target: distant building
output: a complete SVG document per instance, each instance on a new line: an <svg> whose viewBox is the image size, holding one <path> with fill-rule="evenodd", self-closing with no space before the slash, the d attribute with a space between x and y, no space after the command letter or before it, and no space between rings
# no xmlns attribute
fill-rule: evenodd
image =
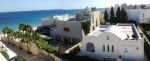
<svg viewBox="0 0 150 61"><path fill-rule="evenodd" d="M100 26L100 14L97 10L96 12L96 8L91 8L94 10L92 11L91 11L86 8L85 11L84 13L84 11L80 13L79 12L76 16L76 18L73 18L66 21L57 21L55 22L56 26L54 33L55 35L55 39L59 41L63 41L69 43L76 43L82 40L82 39L85 34L85 32L93 32L91 31L95 30L96 27ZM85 25L90 25L86 27L86 28L85 30L83 26ZM89 29L89 30L87 29L88 27ZM88 24L85 24L86 23Z"/></svg>
<svg viewBox="0 0 150 61"><path fill-rule="evenodd" d="M76 18L74 16L70 16L67 14L63 14L65 15L56 15L52 17L44 18L40 19L42 20L41 25L44 26L54 24L54 21L67 21L72 18Z"/></svg>
<svg viewBox="0 0 150 61"><path fill-rule="evenodd" d="M120 6L126 10L127 14L129 20L135 20L136 22L138 22L138 23L150 23L150 9L149 8L146 8L146 7L149 7L150 5L126 5L126 4L123 4ZM116 11L117 11L118 6L116 6L114 7L114 13L116 17ZM105 9L107 10L108 14L110 15L110 11L111 9L110 8ZM142 8L143 7L143 8ZM145 7L145 8L144 7Z"/></svg>
<svg viewBox="0 0 150 61"><path fill-rule="evenodd" d="M46 18L42 18L41 21L41 26L46 26L54 23L52 22L56 20L50 17Z"/></svg>
<svg viewBox="0 0 150 61"><path fill-rule="evenodd" d="M82 47L80 52L79 55L93 57L91 58L95 58L106 61L144 61L144 42L143 37L142 39L134 24L118 24L116 25L102 25L99 27L98 27L93 31L86 36L82 39Z"/></svg>

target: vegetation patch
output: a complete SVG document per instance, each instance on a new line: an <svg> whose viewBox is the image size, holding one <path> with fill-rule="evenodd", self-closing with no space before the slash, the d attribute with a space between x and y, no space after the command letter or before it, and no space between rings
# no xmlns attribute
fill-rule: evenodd
<svg viewBox="0 0 150 61"><path fill-rule="evenodd" d="M85 35L87 35L90 31L91 20L87 20L83 22L81 22L82 28L84 32Z"/></svg>
<svg viewBox="0 0 150 61"><path fill-rule="evenodd" d="M36 40L35 43L38 47L46 51L47 52L51 53L55 53L56 52L56 48L48 44L49 43L44 40L40 39L38 40Z"/></svg>
<svg viewBox="0 0 150 61"><path fill-rule="evenodd" d="M6 51L2 51L1 54L8 60L9 60L9 56L7 52Z"/></svg>
<svg viewBox="0 0 150 61"><path fill-rule="evenodd" d="M150 24L140 24L139 26L145 35L148 40L150 41L150 36L147 31L149 31L150 30L149 25L150 27ZM145 43L144 41L144 51L148 59L149 61L150 59L150 51L149 53L150 49L150 46L146 41L144 38Z"/></svg>
<svg viewBox="0 0 150 61"><path fill-rule="evenodd" d="M100 60L91 58L87 56L79 56L72 54L64 54L60 56L62 59L69 61L102 61Z"/></svg>
<svg viewBox="0 0 150 61"><path fill-rule="evenodd" d="M22 56L17 56L16 59L16 61L27 61L27 59L26 59Z"/></svg>
<svg viewBox="0 0 150 61"><path fill-rule="evenodd" d="M150 53L149 50L150 52L150 47L148 43L146 42L144 42L144 51L149 61L150 59Z"/></svg>
<svg viewBox="0 0 150 61"><path fill-rule="evenodd" d="M150 27L149 29L150 24L140 24L140 26L139 26L149 41L150 41L150 36L147 31L150 31Z"/></svg>
<svg viewBox="0 0 150 61"><path fill-rule="evenodd" d="M35 45L42 49L46 51L47 52L52 53L56 52L56 48L50 45L49 45L47 41L41 37L40 36L37 32L32 29L32 26L25 24L20 24L18 28L20 29L18 31L14 31L11 29L7 27L6 26L3 30L3 33L9 35L11 37L17 38L21 38L21 43L25 43L29 44L32 43L37 44ZM28 49L28 53L29 51L29 47L30 49L29 45L27 45Z"/></svg>

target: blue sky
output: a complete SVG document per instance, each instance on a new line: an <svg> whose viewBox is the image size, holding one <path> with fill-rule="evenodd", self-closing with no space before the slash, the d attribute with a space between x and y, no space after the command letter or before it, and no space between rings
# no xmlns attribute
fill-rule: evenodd
<svg viewBox="0 0 150 61"><path fill-rule="evenodd" d="M135 1L129 0L0 0L0 12L4 12L15 11L22 11L37 10L41 10L56 9L82 9L88 6L89 7L95 7L100 8L109 7L117 3L121 4L120 3L136 4L140 4L145 3L143 4L150 3L150 1L148 0L143 0L145 1L141 0L133 0Z"/></svg>

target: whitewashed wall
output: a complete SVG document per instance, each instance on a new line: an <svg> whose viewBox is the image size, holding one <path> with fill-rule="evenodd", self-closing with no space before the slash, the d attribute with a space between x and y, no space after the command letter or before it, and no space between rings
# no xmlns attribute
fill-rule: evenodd
<svg viewBox="0 0 150 61"><path fill-rule="evenodd" d="M135 60L144 61L144 43L141 41L143 41L142 39L138 40L122 40L117 36L114 34L108 32L104 32L98 36L87 36L83 38L82 45L83 43L81 50L82 51L78 54L85 56L88 56L94 58L96 58L102 60L104 58L114 58L118 59L120 55L125 61L131 61ZM92 42L95 46L95 52L87 52L86 49L86 45L88 42ZM111 46L114 45L114 52L108 52L107 51L107 45L109 45L110 46L109 50L111 51L112 47ZM105 50L106 52L103 52L103 45L105 45ZM126 54L125 51L126 47L128 52ZM107 40L107 36L109 36L109 40ZM138 51L137 49L138 46Z"/></svg>

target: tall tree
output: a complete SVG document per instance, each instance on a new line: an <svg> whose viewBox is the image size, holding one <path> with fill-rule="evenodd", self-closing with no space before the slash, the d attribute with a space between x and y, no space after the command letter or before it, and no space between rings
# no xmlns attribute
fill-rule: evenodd
<svg viewBox="0 0 150 61"><path fill-rule="evenodd" d="M120 21L121 19L121 14L120 7L118 7L117 10L116 14L117 20L117 22L122 22Z"/></svg>
<svg viewBox="0 0 150 61"><path fill-rule="evenodd" d="M122 22L127 22L128 21L128 17L126 12L123 7L121 10L121 18Z"/></svg>
<svg viewBox="0 0 150 61"><path fill-rule="evenodd" d="M108 19L108 14L106 8L105 11L104 16L105 22L109 22Z"/></svg>
<svg viewBox="0 0 150 61"><path fill-rule="evenodd" d="M114 20L114 11L113 7L111 7L110 16L110 22L113 22Z"/></svg>

